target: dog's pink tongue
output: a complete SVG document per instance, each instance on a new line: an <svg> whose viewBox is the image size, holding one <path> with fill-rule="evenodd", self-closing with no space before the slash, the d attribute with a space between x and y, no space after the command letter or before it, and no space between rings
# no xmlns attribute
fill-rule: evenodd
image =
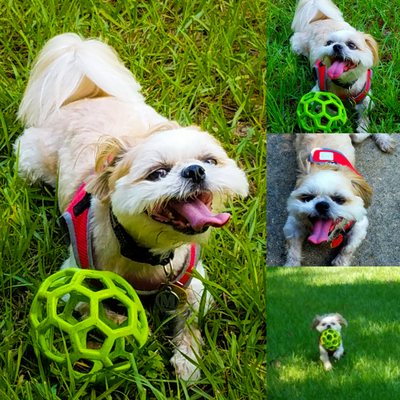
<svg viewBox="0 0 400 400"><path fill-rule="evenodd" d="M344 61L334 61L328 69L328 71L327 72L330 79L338 79L343 74L345 70L346 64Z"/></svg>
<svg viewBox="0 0 400 400"><path fill-rule="evenodd" d="M211 213L209 209L203 202L198 199L195 199L189 202L176 202L170 205L173 209L187 220L191 226L195 231L201 231L205 226L222 227L227 223L230 218L230 213L223 213L215 215Z"/></svg>
<svg viewBox="0 0 400 400"><path fill-rule="evenodd" d="M312 234L308 237L308 241L309 241L314 244L319 244L328 240L328 237L329 231L332 225L333 221L329 219L318 219L314 222Z"/></svg>

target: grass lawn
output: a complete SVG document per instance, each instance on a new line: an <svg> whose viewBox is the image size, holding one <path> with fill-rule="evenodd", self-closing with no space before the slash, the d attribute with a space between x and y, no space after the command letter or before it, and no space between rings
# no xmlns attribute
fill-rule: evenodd
<svg viewBox="0 0 400 400"><path fill-rule="evenodd" d="M143 1L20 0L0 3L0 87L0 188L0 351L0 399L14 400L31 399L265 399L265 277L263 273L265 262L265 110L264 106L265 36L266 5L264 0L245 0ZM233 217L228 228L215 232L209 245L204 250L204 261L210 278L204 283L216 300L215 306L200 322L205 341L204 356L199 362L202 373L201 381L190 387L174 378L168 361L171 355L169 343L154 326L152 335L136 358L136 369L103 386L74 381L65 369L34 355L28 328L28 312L35 292L44 278L57 270L67 255L66 238L59 226L57 201L52 191L44 187L28 187L16 176L12 145L22 128L15 118L33 60L46 41L56 34L70 31L77 32L84 36L100 38L114 47L127 67L133 71L149 103L164 115L185 125L194 123L213 133L246 171L251 182L251 193L248 199L229 204Z"/></svg>
<svg viewBox="0 0 400 400"><path fill-rule="evenodd" d="M376 268L366 267L318 268L272 268L267 271L268 294L267 312L268 334L268 400L348 399L355 400L389 400L399 398L400 392L400 348L397 344L400 339L400 325L398 301L398 294L400 290L400 267L384 267ZM325 372L319 359L317 332L311 329L311 323L315 315L338 311L347 319L349 326L342 331L345 350L345 355L330 372Z"/></svg>
<svg viewBox="0 0 400 400"><path fill-rule="evenodd" d="M372 84L373 100L376 106L371 114L370 133L385 132L400 132L400 107L399 100L400 88L399 84L400 68L398 61L400 54L400 2L378 0L374 1L342 0L334 0L335 4L340 8L346 21L359 30L372 34L376 39L380 47L380 61L378 66L374 68L374 74ZM311 90L315 83L308 61L304 57L300 57L291 52L289 39L292 34L291 25L295 9L296 1L275 0L269 2L267 17L267 36L268 40L267 49L267 132L276 133L290 133L299 131L296 119L295 110L300 99L303 95ZM355 126L355 118L350 111L349 120L343 131L348 132L354 132Z"/></svg>

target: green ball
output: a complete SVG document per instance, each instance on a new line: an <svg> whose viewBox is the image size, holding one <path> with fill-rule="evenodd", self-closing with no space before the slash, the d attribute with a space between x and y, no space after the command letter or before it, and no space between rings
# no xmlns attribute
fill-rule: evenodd
<svg viewBox="0 0 400 400"><path fill-rule="evenodd" d="M341 343L341 337L340 332L336 331L332 329L326 329L321 333L320 338L320 342L323 347L327 350L332 351L334 351L338 349Z"/></svg>
<svg viewBox="0 0 400 400"><path fill-rule="evenodd" d="M332 93L328 92L309 92L302 97L298 105L296 112L299 124L306 132L323 132L325 133L340 132L348 120L345 107L339 97Z"/></svg>
<svg viewBox="0 0 400 400"><path fill-rule="evenodd" d="M30 314L30 320L34 342L43 354L57 363L66 364L70 362L74 375L78 379L106 368L110 368L119 372L130 369L132 353L145 344L149 334L149 329L144 309L137 294L129 283L120 276L112 272L74 268L60 271L47 278L40 287L32 303Z"/></svg>

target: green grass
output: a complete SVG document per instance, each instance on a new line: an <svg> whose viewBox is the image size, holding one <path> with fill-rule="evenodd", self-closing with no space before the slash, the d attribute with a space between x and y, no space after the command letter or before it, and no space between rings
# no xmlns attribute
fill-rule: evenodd
<svg viewBox="0 0 400 400"><path fill-rule="evenodd" d="M400 397L399 366L400 349L398 345L400 328L398 308L398 295L400 288L400 268L390 267L373 268L367 267L324 268L323 267L290 269L280 268L272 268L267 271L268 293L267 313L268 333L268 386L269 400L349 399L356 400L390 400ZM335 363L332 371L325 372L319 359L317 331L311 331L311 322L316 314L323 314L330 312L339 312L347 319L349 326L343 330L343 340L346 354L339 362Z"/></svg>
<svg viewBox="0 0 400 400"><path fill-rule="evenodd" d="M384 132L391 133L400 131L399 83L400 67L397 61L400 55L400 4L396 2L389 2L382 0L373 1L341 0L333 0L342 12L346 21L359 30L372 34L376 39L380 47L380 61L378 66L374 68L374 74L372 82L373 99L375 107L371 114L370 133ZM315 81L307 60L292 53L290 47L289 39L292 34L291 25L295 9L296 1L275 0L269 2L267 16L267 36L268 40L267 51L267 132L276 133L290 133L299 131L296 119L295 111L301 96L310 91L314 85ZM356 125L354 116L350 115L349 120L344 129L347 132L354 132Z"/></svg>
<svg viewBox="0 0 400 400"><path fill-rule="evenodd" d="M0 87L0 121L2 133L0 143L0 398L14 400L31 399L265 399L265 283L263 269L265 262L265 105L265 32L266 5L263 0L235 0L153 1L84 1L21 0L4 2L0 6ZM113 46L141 84L148 102L160 112L184 125L194 123L213 133L246 171L251 183L251 193L248 198L230 205L233 217L229 227L215 233L204 251L204 260L209 276L205 284L216 300L216 305L200 322L205 341L204 355L199 364L203 380L190 387L174 378L168 361L172 351L168 341L155 326L148 342L138 355L132 372L102 385L74 381L65 370L43 358L36 359L28 329L28 312L35 292L44 278L57 270L67 255L66 238L59 226L57 202L52 191L44 187L28 187L16 175L12 145L22 130L15 118L33 60L46 41L56 34L69 31L77 32L84 36L100 38Z"/></svg>

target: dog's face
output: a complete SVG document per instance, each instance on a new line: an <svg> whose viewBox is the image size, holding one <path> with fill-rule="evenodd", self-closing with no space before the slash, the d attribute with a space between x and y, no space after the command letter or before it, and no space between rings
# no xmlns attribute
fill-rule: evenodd
<svg viewBox="0 0 400 400"><path fill-rule="evenodd" d="M342 31L331 32L327 37L325 44L320 47L317 52L318 58L324 62L328 69L327 71L328 77L332 80L339 80L343 83L355 81L367 70L377 64L378 60L378 47L376 42L371 35L365 34L361 32L349 30L340 30Z"/></svg>
<svg viewBox="0 0 400 400"><path fill-rule="evenodd" d="M297 182L296 188L291 194L288 200L288 211L298 219L310 227L311 231L319 236L316 244L327 240L329 228L336 222L341 219L352 221L358 221L366 215L366 208L370 203L372 194L372 190L364 179L346 167L312 165L304 175L300 176Z"/></svg>
<svg viewBox="0 0 400 400"><path fill-rule="evenodd" d="M221 227L226 224L230 217L228 213L215 213L227 198L237 195L243 196L247 195L248 185L244 172L240 170L234 161L230 159L216 140L208 134L194 127L184 128L174 128L155 132L146 138L136 143L123 143L118 140L113 139L100 146L97 159L97 176L90 186L93 193L103 201L110 201L112 210L121 223L137 231L139 236L156 235L168 237L171 242L190 242L204 235L210 226Z"/></svg>
<svg viewBox="0 0 400 400"><path fill-rule="evenodd" d="M342 326L347 326L347 322L343 317L343 316L337 313L332 313L334 314L317 315L314 319L312 325L313 329L316 329L318 332L322 332L327 329L331 329L336 331L341 332Z"/></svg>

